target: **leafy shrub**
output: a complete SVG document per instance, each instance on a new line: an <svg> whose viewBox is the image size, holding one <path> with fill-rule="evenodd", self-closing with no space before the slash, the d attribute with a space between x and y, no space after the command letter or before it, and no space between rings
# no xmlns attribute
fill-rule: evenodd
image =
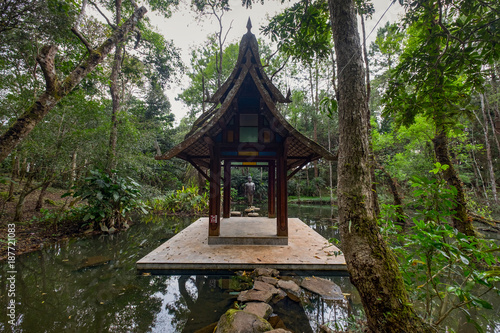
<svg viewBox="0 0 500 333"><path fill-rule="evenodd" d="M83 215L83 221L93 222L93 226L101 225L102 229L114 227L121 227L129 220L129 216L132 211L137 209L147 214L146 205L140 201L140 186L132 179L128 177L120 177L114 169L110 175L100 170L91 170L91 176L85 178L85 182L82 185L73 187L74 192L66 194L62 197L70 195L81 200L84 200L86 205L78 212Z"/></svg>
<svg viewBox="0 0 500 333"><path fill-rule="evenodd" d="M180 190L175 191L170 193L164 197L152 200L151 205L154 211L168 211L174 213L193 213L197 214L207 210L209 198L206 192L200 195L198 186L193 186L189 187L184 187Z"/></svg>
<svg viewBox="0 0 500 333"><path fill-rule="evenodd" d="M447 187L440 175L448 166L436 164L436 168L430 171L437 176L434 178L414 177L412 186L415 187L414 195L420 209L420 217L413 218L414 227L406 234L402 233L401 227L393 223L389 212L384 215L388 217L380 223L384 234L389 240L398 259L403 277L412 301L417 304L416 308L429 323L438 326L456 309L460 309L467 314L467 308L477 307L491 309L492 305L484 299L484 295L491 291L498 293L497 283L500 279L499 260L495 253L500 250L492 241L464 235L452 227L447 220L452 211L456 189ZM468 318L481 332L479 325ZM392 210L387 204L384 208Z"/></svg>

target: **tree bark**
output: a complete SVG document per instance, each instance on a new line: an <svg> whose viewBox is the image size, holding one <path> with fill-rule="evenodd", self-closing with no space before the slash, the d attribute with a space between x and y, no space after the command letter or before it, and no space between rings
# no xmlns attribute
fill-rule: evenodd
<svg viewBox="0 0 500 333"><path fill-rule="evenodd" d="M481 108L483 119L483 129L485 141L485 146L487 161L492 192L493 198L495 202L498 202L497 194L496 179L492 159L491 149L488 130L489 119L488 119L486 114L485 97L481 92L480 96L481 104ZM495 135L494 133L493 131L493 135Z"/></svg>
<svg viewBox="0 0 500 333"><path fill-rule="evenodd" d="M473 162L473 168L475 176L476 188L476 193L479 198L480 194L480 186L481 188L482 186L484 198L488 198L487 194L483 179L481 175L480 170L475 157L474 150L475 149L471 149L470 152L471 157ZM472 145L474 145L474 141L472 139L471 141ZM479 184L479 180L481 180L481 186Z"/></svg>
<svg viewBox="0 0 500 333"><path fill-rule="evenodd" d="M475 232L472 223L472 219L469 217L466 206L465 194L462 182L459 178L457 173L449 156L448 139L444 126L436 125L436 133L434 139L433 137L434 151L436 156L436 160L443 165L449 165L448 169L444 170L443 175L448 185L456 188L457 192L456 199L455 212L452 217L453 226L459 231L469 236L475 236Z"/></svg>
<svg viewBox="0 0 500 333"><path fill-rule="evenodd" d="M338 71L338 107L340 135L339 140L338 176L339 221L343 250L352 282L360 293L369 328L373 332L429 332L433 331L415 313L409 302L405 287L394 256L380 234L374 210L372 196L372 181L370 173L369 138L367 123L367 109L365 80L362 55L353 0L328 0L329 5Z"/></svg>
<svg viewBox="0 0 500 333"><path fill-rule="evenodd" d="M41 66L46 82L46 91L37 99L35 103L24 112L0 138L0 162L2 162L12 151L33 129L59 101L70 93L80 81L90 73L97 65L101 63L113 48L117 44L125 40L128 34L137 24L147 11L144 7L136 9L129 19L114 31L112 35L108 38L84 60L62 81L57 80L54 60L57 50L55 45L44 46L41 50L37 60Z"/></svg>
<svg viewBox="0 0 500 333"><path fill-rule="evenodd" d="M108 149L107 172L109 173L116 168L116 151L118 132L118 121L117 117L120 110L121 105L119 87L119 75L121 71L122 63L122 53L124 49L123 43L117 43L114 56L110 78L110 93L112 101L111 126ZM115 0L115 8L116 12L115 19L115 23L117 26L121 23L122 0Z"/></svg>
<svg viewBox="0 0 500 333"><path fill-rule="evenodd" d="M14 194L14 190L15 184L14 180L16 176L17 174L18 176L19 161L19 157L15 155L14 155L12 159L12 163L11 165L12 169L8 195L6 201L8 201L12 200Z"/></svg>
<svg viewBox="0 0 500 333"><path fill-rule="evenodd" d="M43 201L44 199L48 188L52 182L52 179L46 181L45 181L42 186L41 189L35 208L36 211L40 211L43 207ZM52 178L52 176L50 177Z"/></svg>
<svg viewBox="0 0 500 333"><path fill-rule="evenodd" d="M369 104L371 94L370 71L367 48L366 45L366 38L365 23L363 13L360 13L362 31L363 39L363 57L365 65L366 89L366 98L367 122L368 134L371 138L371 114ZM380 208L378 200L377 183L376 184L375 172L376 164L372 146L370 139L369 144L369 150L371 165L370 171L372 180L373 202L374 207L376 216L380 215Z"/></svg>
<svg viewBox="0 0 500 333"><path fill-rule="evenodd" d="M18 201L16 205L14 219L13 217L13 222L20 222L23 218L23 211L24 207L25 199L33 190L31 187L32 182L34 177L34 173L30 173L27 178L25 185L24 185L23 189L19 195Z"/></svg>

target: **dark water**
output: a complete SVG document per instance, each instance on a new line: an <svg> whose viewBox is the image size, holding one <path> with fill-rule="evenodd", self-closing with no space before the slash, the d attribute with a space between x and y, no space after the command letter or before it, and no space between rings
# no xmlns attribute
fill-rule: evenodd
<svg viewBox="0 0 500 333"><path fill-rule="evenodd" d="M0 306L0 331L11 332L193 332L216 321L235 301L234 291L241 287L241 282L235 276L145 276L136 274L135 262L194 221L196 218L162 218L161 222L137 223L126 232L92 238L75 240L46 247L40 251L15 257L15 273L9 273L7 262L0 263ZM355 290L347 277L332 276L328 277L339 285L345 293L350 295L345 302L329 303L310 295L308 303L301 307L293 302L280 302L274 310L289 328L297 332L316 332L319 324L328 323L332 327L356 329L355 321L347 318L362 315L360 302ZM293 206L289 208L290 216L299 217L326 238L338 238L337 231L332 228L332 212L329 206ZM474 314L482 324L485 332L500 332L500 322L498 310L500 303L497 296L495 310ZM476 332L464 323L463 318L456 316L449 324L460 332ZM14 300L14 326L10 322L8 305Z"/></svg>

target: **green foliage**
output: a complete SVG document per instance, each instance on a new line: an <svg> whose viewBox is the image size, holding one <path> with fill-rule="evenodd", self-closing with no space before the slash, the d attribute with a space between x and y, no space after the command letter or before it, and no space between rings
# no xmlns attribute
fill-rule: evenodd
<svg viewBox="0 0 500 333"><path fill-rule="evenodd" d="M417 1L406 4L407 12L405 22L408 27L408 39L398 65L392 72L385 100L386 104L385 113L394 116L398 124L407 125L413 123L416 116L422 113L426 118L435 120L438 129L447 128L457 122L459 116L463 115L470 106L471 95L478 90L482 90L485 77L481 72L485 64L492 64L499 58L500 49L498 41L500 37L498 27L492 23L498 20L498 2L458 0L457 1L442 3L438 1Z"/></svg>
<svg viewBox="0 0 500 333"><path fill-rule="evenodd" d="M199 188L195 185L190 187L184 187L180 190L175 191L162 198L153 199L150 204L154 211L158 213L164 211L175 213L195 214L199 214L207 211L208 207L208 195L206 192L201 195L199 193Z"/></svg>
<svg viewBox="0 0 500 333"><path fill-rule="evenodd" d="M417 209L421 216L419 217L424 221L433 221L437 223L444 223L446 219L454 214L453 208L456 206L455 199L457 192L456 188L446 186L446 181L440 177L434 178L430 178L422 176L413 176L411 180L412 184L411 186L415 188L413 192ZM435 168L429 171L435 175L439 175L443 171L449 168L449 166L436 163Z"/></svg>
<svg viewBox="0 0 500 333"><path fill-rule="evenodd" d="M327 2L323 0L315 1L301 1L287 9L282 13L275 16L271 19L268 25L261 30L265 35L270 36L273 42L278 42L280 50L287 55L304 62L311 63L315 58L326 59L331 55L332 45L332 39L330 23L330 16Z"/></svg>
<svg viewBox="0 0 500 333"><path fill-rule="evenodd" d="M492 211L489 206L484 204L480 202L475 198L470 195L472 194L466 193L466 197L467 207L469 211L474 213L484 218L491 219L493 219L491 215Z"/></svg>
<svg viewBox="0 0 500 333"><path fill-rule="evenodd" d="M208 91L212 95L218 88L217 80L218 76L217 70L218 62L218 49L216 36L211 35L208 40L205 46L192 51L191 58L191 71L187 73L191 81L189 87L179 94L178 98L182 100L192 111L191 118L197 114L202 111L203 96L200 92ZM232 43L225 48L222 55L222 73L220 73L222 78L228 77L233 68L238 56L239 47L236 43Z"/></svg>
<svg viewBox="0 0 500 333"><path fill-rule="evenodd" d="M99 224L103 228L120 227L129 220L130 214L133 210L138 210L143 213L147 213L147 206L140 201L140 187L134 180L128 177L120 177L114 169L111 175L99 170L92 170L90 176L85 178L85 183L73 187L74 192L67 193L64 196L70 195L85 202L83 221L94 222L94 228Z"/></svg>
<svg viewBox="0 0 500 333"><path fill-rule="evenodd" d="M494 242L462 234L447 223L447 219L454 204L454 190L446 188L445 183L438 178L426 179L421 177L413 181L414 194L421 207L422 216L413 218L414 225L408 234L402 233L401 228L393 223L389 206L383 206L385 217L379 222L383 228L383 233L390 241L399 261L402 274L408 291L416 310L431 324L439 326L452 311L460 309L467 313L467 309L475 307L491 309L491 304L485 299L485 295L492 291L499 293L496 282L500 281L498 271L490 268L499 265L498 247ZM438 177L448 166L437 164L431 172Z"/></svg>

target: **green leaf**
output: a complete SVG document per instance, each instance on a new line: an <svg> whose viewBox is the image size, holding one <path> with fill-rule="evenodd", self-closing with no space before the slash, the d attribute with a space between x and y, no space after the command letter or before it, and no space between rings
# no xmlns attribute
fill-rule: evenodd
<svg viewBox="0 0 500 333"><path fill-rule="evenodd" d="M473 300L473 302L481 306L482 308L487 309L493 309L492 305L488 302L484 300L477 298Z"/></svg>

